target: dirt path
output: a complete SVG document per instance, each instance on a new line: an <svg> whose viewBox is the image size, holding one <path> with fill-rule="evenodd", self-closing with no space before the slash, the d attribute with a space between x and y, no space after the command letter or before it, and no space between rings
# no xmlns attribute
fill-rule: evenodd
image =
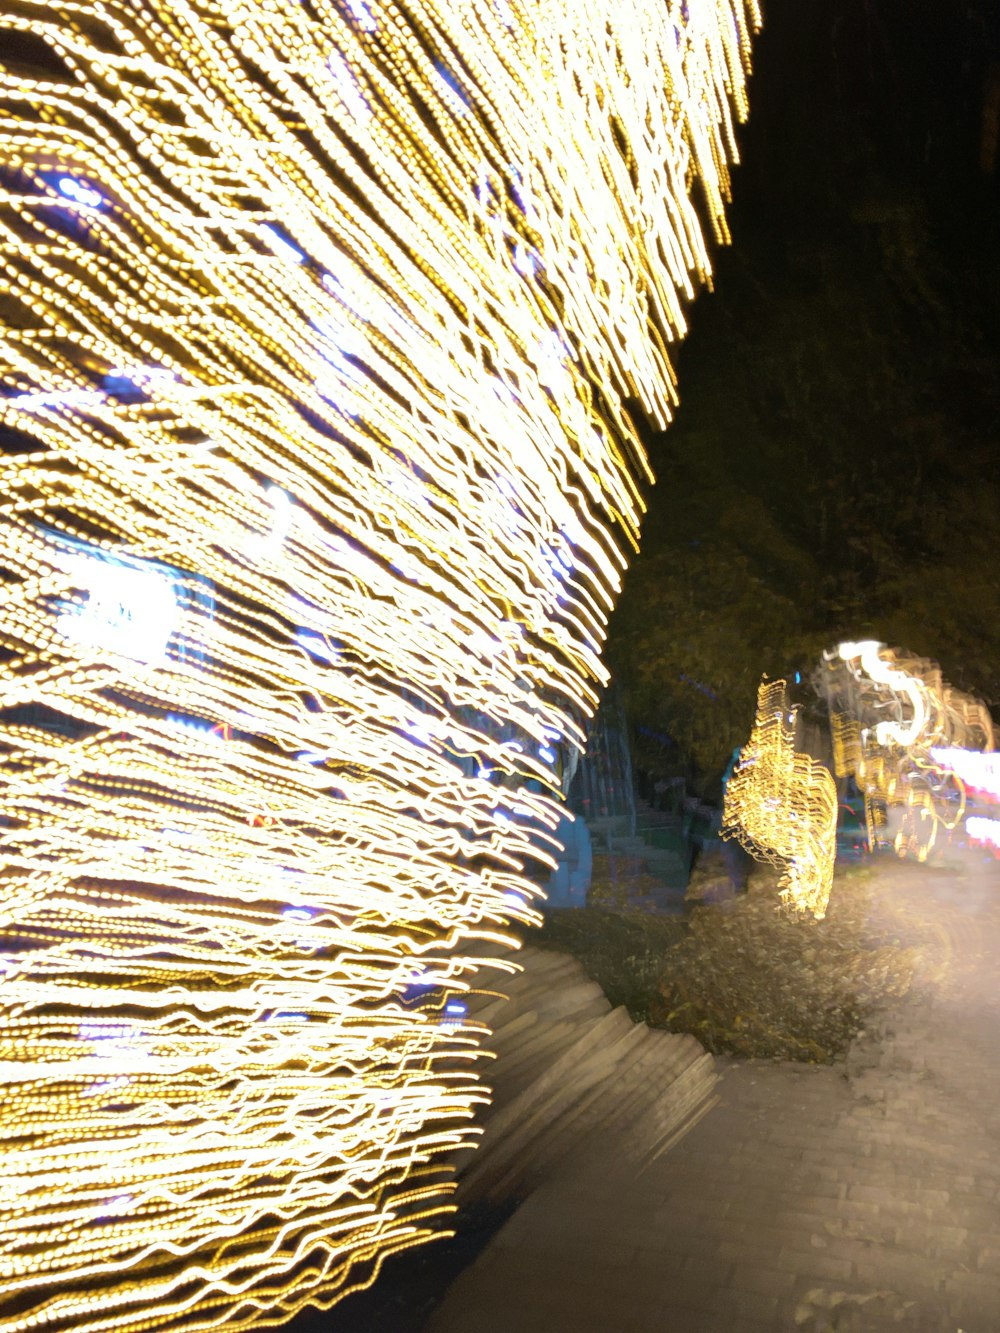
<svg viewBox="0 0 1000 1333"><path fill-rule="evenodd" d="M964 871L938 872L891 862L880 869L871 932L920 944L922 963L915 993L858 1039L845 1064L833 1067L721 1062L720 1102L684 1139L635 1178L613 1173L599 1154L535 1192L449 1290L427 1326L428 1333L707 1333L712 1330L937 1330L996 1333L1000 1324L1000 877L996 863L971 862Z"/></svg>

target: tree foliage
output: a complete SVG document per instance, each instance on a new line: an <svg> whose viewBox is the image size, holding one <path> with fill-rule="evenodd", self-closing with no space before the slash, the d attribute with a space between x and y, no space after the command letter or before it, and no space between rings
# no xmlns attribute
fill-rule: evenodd
<svg viewBox="0 0 1000 1333"><path fill-rule="evenodd" d="M682 406L670 431L649 443L658 483L651 495L642 551L631 569L609 639L608 660L624 683L639 734L639 763L654 771L685 769L708 781L747 734L759 675L808 671L821 648L840 637L872 636L938 659L954 684L1000 703L1000 501L994 456L1000 424L998 191L978 173L979 94L989 63L979 8L830 0L819 6L772 0L758 58L743 171L737 176L733 247L718 257L716 292L694 308L692 332L678 359Z"/></svg>

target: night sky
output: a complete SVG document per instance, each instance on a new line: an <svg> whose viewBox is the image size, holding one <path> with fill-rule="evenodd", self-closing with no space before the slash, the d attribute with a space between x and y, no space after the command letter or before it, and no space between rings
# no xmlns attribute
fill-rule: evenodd
<svg viewBox="0 0 1000 1333"><path fill-rule="evenodd" d="M608 659L625 687L639 735L640 766L686 775L710 791L732 747L745 740L760 675L808 674L822 649L845 637L875 637L938 660L952 683L1000 705L1000 499L996 469L1000 395L1000 164L982 160L991 89L1000 108L1000 8L986 1L935 4L920 0L770 0L756 51L749 124L740 132L743 163L735 172L731 247L717 254L715 294L701 294L691 312L691 334L676 357L682 406L669 432L648 442L659 484L651 491L642 552L634 562L608 644Z"/></svg>

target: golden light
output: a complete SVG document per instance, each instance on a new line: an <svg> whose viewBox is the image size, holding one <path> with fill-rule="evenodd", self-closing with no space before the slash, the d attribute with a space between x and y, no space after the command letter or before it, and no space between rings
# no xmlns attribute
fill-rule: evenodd
<svg viewBox="0 0 1000 1333"><path fill-rule="evenodd" d="M561 767L595 701L606 622L640 518L644 458L632 413L665 426L676 398L667 345L685 332L684 305L709 275L707 231L724 240L734 119L742 117L755 0L640 1L619 12L589 0L467 0L448 6L353 0L13 0L3 14L0 310L4 318L0 692L4 1180L0 1184L0 1329L86 1332L271 1324L371 1280L387 1254L427 1239L448 1207L448 1155L472 1136L477 1046L459 999L484 948L533 916L529 862L545 862Z"/></svg>
<svg viewBox="0 0 1000 1333"><path fill-rule="evenodd" d="M965 812L965 784L956 764L949 763L949 750L980 752L994 749L994 727L984 703L947 685L936 663L872 641L844 643L824 654L818 684L830 707L837 776L853 776L864 796L870 846L885 842L891 822L897 825L892 844L900 856L913 855L922 862L933 852L940 832L957 829Z"/></svg>
<svg viewBox="0 0 1000 1333"><path fill-rule="evenodd" d="M737 838L753 856L783 868L779 884L781 900L799 912L810 913L817 919L824 918L831 890L836 853L837 793L830 771L807 755L795 752L795 713L789 707L785 681L763 682L758 691L756 716L751 735L727 784L723 816L723 835Z"/></svg>

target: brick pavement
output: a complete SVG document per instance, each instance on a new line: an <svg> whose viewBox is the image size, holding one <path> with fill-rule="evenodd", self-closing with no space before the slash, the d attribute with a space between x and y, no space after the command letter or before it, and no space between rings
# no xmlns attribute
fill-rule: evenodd
<svg viewBox="0 0 1000 1333"><path fill-rule="evenodd" d="M718 1062L720 1101L682 1141L636 1176L609 1142L601 1153L568 1169L535 1192L450 1288L425 1333L698 1333L801 1329L813 1333L900 1329L920 1333L997 1333L1000 1322L1000 876L993 862L946 873L892 863L880 869L872 933L920 943L923 962L916 996L878 1018L838 1067L818 1067L762 1062Z"/></svg>

